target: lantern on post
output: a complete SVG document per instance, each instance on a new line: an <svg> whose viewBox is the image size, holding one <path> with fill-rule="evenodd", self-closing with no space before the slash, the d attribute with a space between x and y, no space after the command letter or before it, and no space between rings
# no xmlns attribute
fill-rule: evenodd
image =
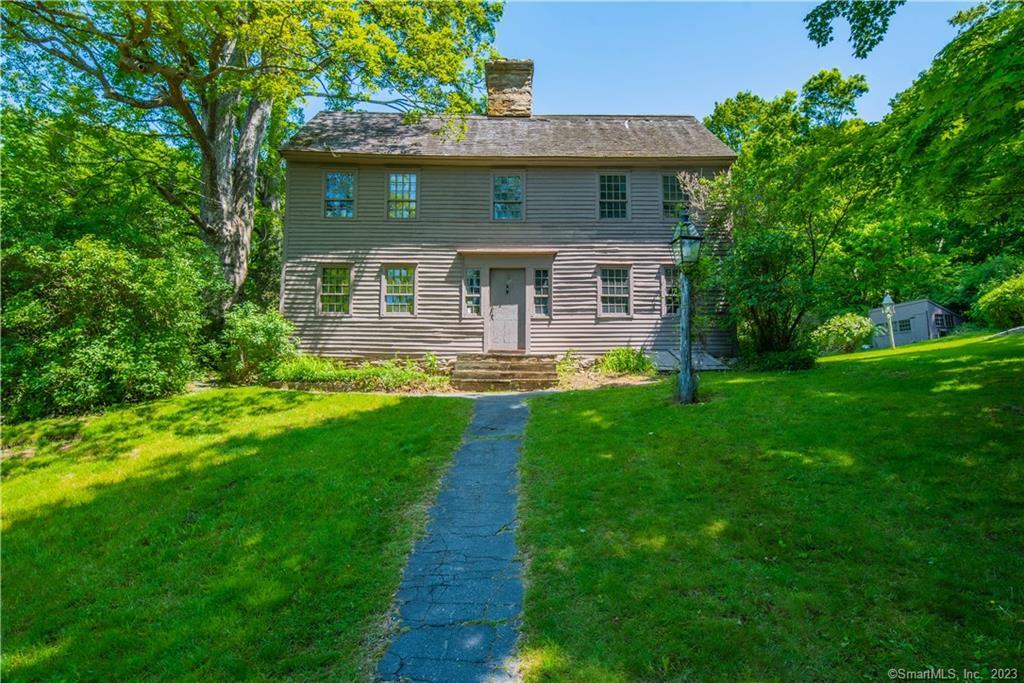
<svg viewBox="0 0 1024 683"><path fill-rule="evenodd" d="M882 308L887 320L887 325L891 348L894 349L896 347L894 338L893 319L895 312L895 303L890 294L889 290L886 290L882 303Z"/></svg>
<svg viewBox="0 0 1024 683"><path fill-rule="evenodd" d="M679 222L675 229L671 243L672 254L678 273L679 280L680 346L680 370L677 390L679 403L692 403L694 399L695 387L692 364L692 351L690 335L690 300L689 283L685 270L686 266L697 262L703 240L692 223Z"/></svg>

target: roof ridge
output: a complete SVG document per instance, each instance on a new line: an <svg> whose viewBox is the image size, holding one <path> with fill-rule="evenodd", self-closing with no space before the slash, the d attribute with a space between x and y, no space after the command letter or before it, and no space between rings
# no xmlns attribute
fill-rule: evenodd
<svg viewBox="0 0 1024 683"><path fill-rule="evenodd" d="M466 114L465 117L482 120L509 121L525 121L533 119L572 118L637 119L671 119L676 120L680 119L697 120L697 116L690 114L535 114L529 117L497 117L480 114ZM323 115L339 115L344 116L355 115L400 117L405 115L400 112L343 111L333 111L323 110L314 115L314 119ZM438 116L435 114L431 114L426 117Z"/></svg>

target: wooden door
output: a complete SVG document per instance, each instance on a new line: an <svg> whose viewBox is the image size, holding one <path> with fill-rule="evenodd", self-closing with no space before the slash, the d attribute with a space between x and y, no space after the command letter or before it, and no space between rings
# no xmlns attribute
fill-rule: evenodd
<svg viewBox="0 0 1024 683"><path fill-rule="evenodd" d="M525 269L490 269L490 309L488 317L489 335L489 351L525 351Z"/></svg>

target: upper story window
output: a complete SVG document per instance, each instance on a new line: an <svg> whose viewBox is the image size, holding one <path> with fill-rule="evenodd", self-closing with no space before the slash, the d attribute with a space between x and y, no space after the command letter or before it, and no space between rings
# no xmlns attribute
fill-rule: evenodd
<svg viewBox="0 0 1024 683"><path fill-rule="evenodd" d="M418 174L410 172L389 174L387 209L387 218L400 219L415 219L417 215L417 188Z"/></svg>
<svg viewBox="0 0 1024 683"><path fill-rule="evenodd" d="M350 313L351 293L351 269L347 266L322 266L321 271L319 301L320 312L326 314L346 314Z"/></svg>
<svg viewBox="0 0 1024 683"><path fill-rule="evenodd" d="M550 285L550 271L547 269L536 269L534 272L535 277L534 288L534 314L544 316L550 316L550 298L551 294Z"/></svg>
<svg viewBox="0 0 1024 683"><path fill-rule="evenodd" d="M680 303L679 274L678 268L674 266L664 266L662 269L662 310L664 316L679 315Z"/></svg>
<svg viewBox="0 0 1024 683"><path fill-rule="evenodd" d="M481 271L478 269L467 269L465 274L464 283L464 313L469 316L481 316Z"/></svg>
<svg viewBox="0 0 1024 683"><path fill-rule="evenodd" d="M600 174L599 179L599 217L603 219L611 218L615 219L619 218L623 219L628 217L628 183L626 174Z"/></svg>
<svg viewBox="0 0 1024 683"><path fill-rule="evenodd" d="M504 175L494 175L492 185L492 216L494 220L523 220L523 177L519 174L506 174Z"/></svg>
<svg viewBox="0 0 1024 683"><path fill-rule="evenodd" d="M688 220L688 204L686 195L681 186L678 179L675 175L662 175L662 214L663 218L671 218L685 221Z"/></svg>
<svg viewBox="0 0 1024 683"><path fill-rule="evenodd" d="M383 291L383 309L385 313L404 314L413 314L415 310L415 270L414 266L394 265L384 266Z"/></svg>
<svg viewBox="0 0 1024 683"><path fill-rule="evenodd" d="M601 266L599 271L600 311L602 315L611 316L617 316L629 315L631 311L630 300L631 294L630 279L630 270L628 266Z"/></svg>
<svg viewBox="0 0 1024 683"><path fill-rule="evenodd" d="M324 216L328 218L353 218L355 214L355 174L351 172L326 172L325 177Z"/></svg>

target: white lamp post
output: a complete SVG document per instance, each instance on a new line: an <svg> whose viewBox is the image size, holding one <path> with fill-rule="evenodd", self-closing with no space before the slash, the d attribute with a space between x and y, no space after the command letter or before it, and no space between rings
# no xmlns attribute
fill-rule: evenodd
<svg viewBox="0 0 1024 683"><path fill-rule="evenodd" d="M890 343L892 349L896 348L894 337L893 322L893 318L895 311L895 304L888 290L886 290L882 303L882 307L887 320L888 331Z"/></svg>
<svg viewBox="0 0 1024 683"><path fill-rule="evenodd" d="M685 264L695 263L698 259L703 238L697 232L693 224L681 222L676 226L671 244L674 261L678 271L679 279L680 347L680 370L678 384L678 400L682 403L692 403L694 399L695 387L692 365L692 356L690 334L690 303L689 282L684 271Z"/></svg>

